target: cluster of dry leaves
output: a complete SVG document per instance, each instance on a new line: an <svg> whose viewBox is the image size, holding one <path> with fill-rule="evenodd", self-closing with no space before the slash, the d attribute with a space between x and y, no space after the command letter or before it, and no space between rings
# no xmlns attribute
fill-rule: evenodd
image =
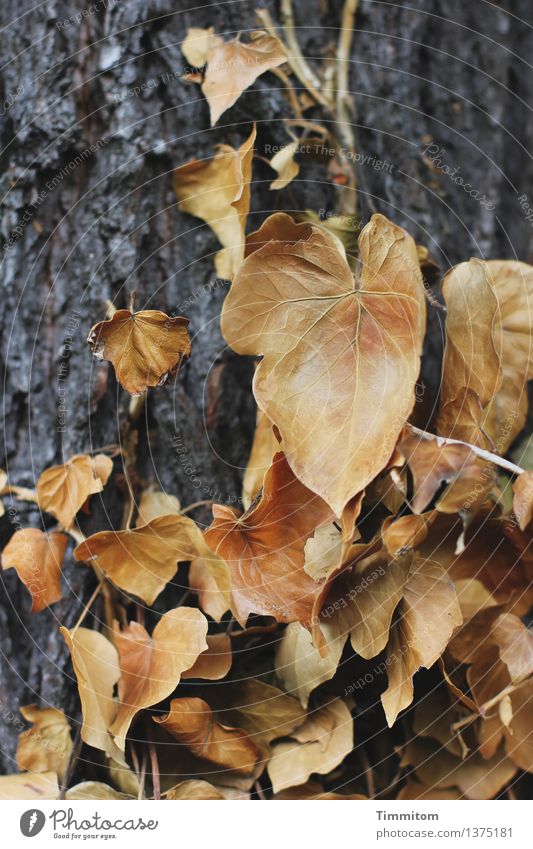
<svg viewBox="0 0 533 849"><path fill-rule="evenodd" d="M221 315L222 334L234 351L257 358L253 390L258 408L257 428L243 483L244 512L214 503L212 524L204 532L171 495L148 488L134 496L122 528L82 536L76 517L106 485L115 465L108 454L79 455L41 473L34 493L2 483L1 494L33 500L58 523L56 530L17 529L2 554L3 569L13 568L31 593L34 615L61 598L61 565L71 536L76 560L97 575L96 592L74 628L60 628L70 653L82 710L81 741L94 752L78 762L80 743L61 707L24 706L20 711L31 727L20 735L17 756L19 775L0 778L0 796L66 798L274 799L494 798L533 767L533 635L526 625L531 606L533 474L516 462L532 463L519 437L527 417L527 381L533 377L533 267L517 262L469 260L452 269L441 282L447 317L439 407L424 431L412 424L426 324L425 253L404 230L378 214L359 233L355 263L342 238L321 222L275 213L255 232L245 236L256 128L237 150L221 144L212 160L190 162L176 169L173 180L181 208L208 223L222 244L216 270L232 282ZM120 310L92 328L87 339L95 355L112 363L120 385L133 396L169 381L191 353L186 319L155 310ZM207 97L213 123L259 75L285 62L285 46L266 32L255 33L249 43L225 42L211 31L193 30L183 48ZM180 563L188 563L188 590L177 607L149 618L156 626L147 630L144 613L175 578ZM100 596L101 631L82 626L89 606ZM279 171L284 186L290 179L290 155ZM222 69L240 63L229 87Z"/></svg>

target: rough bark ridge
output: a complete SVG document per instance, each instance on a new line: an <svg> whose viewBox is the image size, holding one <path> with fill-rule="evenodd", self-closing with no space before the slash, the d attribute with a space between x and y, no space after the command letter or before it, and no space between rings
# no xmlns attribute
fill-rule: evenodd
<svg viewBox="0 0 533 849"><path fill-rule="evenodd" d="M2 464L14 484L32 486L44 467L74 454L129 438L119 423L127 419L128 401L110 370L92 360L84 343L89 326L104 316L106 299L124 307L135 290L138 307L155 307L190 317L194 355L175 384L151 393L137 426L138 474L190 503L204 498L225 501L238 496L256 415L250 389L252 364L226 350L217 320L227 285L214 279L212 256L219 246L207 227L176 210L171 178L172 169L190 158L208 156L220 140L236 145L249 133L251 120L258 121L258 152L288 139L279 119L291 111L277 79L266 74L211 131L207 107L198 88L179 80L185 64L179 47L189 26L214 26L219 33L256 29L255 0L238 0L197 8L186 0L104 0L35 4L30 0L3 0L0 86L2 297L0 360L4 378ZM529 0L509 0L496 5L480 0L414 0L392 3L360 0L349 81L354 95L357 150L368 158L359 165L361 207L365 216L375 207L403 225L431 250L444 268L471 255L531 259L530 228L518 201L530 184L533 168L526 144L531 128L531 71L526 59L533 51ZM19 705L35 701L63 707L75 718L77 706L67 653L56 627L73 624L94 585L90 569L70 564L65 571L65 600L36 617L29 616L28 594L12 573L3 574L0 601L1 662L0 677L0 769L13 772ZM342 4L340 0L294 0L304 53L321 58L336 38ZM288 207L334 210L336 189L326 182L323 166L305 165L298 180L280 202ZM123 508L119 461L114 481L86 521L87 528L117 525ZM268 189L269 168L258 161L251 228L279 201ZM40 523L36 509L6 499L7 514L0 520L2 546L19 524ZM433 313L429 344L437 355L441 341L440 314ZM457 183L457 174L495 205L490 211ZM438 144L440 160L453 174L437 173L425 148ZM423 377L434 390L438 377L434 372ZM277 3L263 3L278 19ZM160 604L165 605L177 590L169 589Z"/></svg>

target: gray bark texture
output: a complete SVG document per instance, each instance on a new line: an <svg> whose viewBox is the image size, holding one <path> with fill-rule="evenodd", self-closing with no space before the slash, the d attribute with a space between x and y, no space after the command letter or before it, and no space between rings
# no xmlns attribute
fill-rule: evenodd
<svg viewBox="0 0 533 849"><path fill-rule="evenodd" d="M187 505L202 499L225 501L237 499L254 429L255 407L251 392L253 363L230 352L221 336L218 319L228 283L214 280L213 257L220 245L207 226L178 210L172 186L172 169L192 158L211 156L217 143L240 144L257 121L257 153L289 141L281 119L292 114L280 80L265 73L212 130L200 88L179 78L186 66L180 47L189 26L211 26L225 36L258 28L254 9L261 4L279 21L278 3L241 0L204 5L186 0L46 0L1 0L0 89L1 276L2 465L13 484L32 487L45 467L109 444L136 445L138 484L155 483ZM359 0L350 71L362 217L377 209L408 229L430 252L442 270L468 257L533 259L531 229L521 195L533 204L533 166L528 147L531 131L533 16L530 0L396 0ZM70 547L64 574L64 600L31 617L29 595L12 570L0 574L0 772L14 772L16 742L20 727L19 706L34 703L63 707L70 716L79 717L76 686L59 625L73 626L96 584L91 569L73 563ZM134 428L127 426L129 397L117 384L112 368L91 358L85 339L91 325L105 317L106 300L124 308L135 291L137 308L157 308L190 318L194 353L174 383L151 392ZM274 173L257 159L250 230L276 207L334 211L339 188L328 181L323 162L303 163L299 178L282 194L267 190ZM295 0L294 8L301 46L312 64L334 51L343 3L338 0ZM120 524L126 490L119 456L113 478L81 523L86 533ZM19 526L52 527L52 516L41 516L35 505L6 498L0 533L2 547ZM431 308L425 383L430 401L436 394L443 314ZM156 611L180 596L177 584L159 598ZM210 521L207 509L193 514L200 523ZM321 120L320 111L311 109L305 117Z"/></svg>

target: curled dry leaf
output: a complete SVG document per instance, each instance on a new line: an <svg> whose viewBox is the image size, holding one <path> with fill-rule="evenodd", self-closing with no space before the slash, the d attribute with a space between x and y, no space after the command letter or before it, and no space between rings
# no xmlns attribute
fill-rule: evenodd
<svg viewBox="0 0 533 849"><path fill-rule="evenodd" d="M270 161L271 168L277 172L278 176L270 185L270 190L280 190L288 185L298 174L300 169L298 164L294 158L299 148L299 142L296 141L283 147L274 155Z"/></svg>
<svg viewBox="0 0 533 849"><path fill-rule="evenodd" d="M91 495L102 491L112 471L113 464L110 458L102 454L91 456L83 454L73 456L64 464L51 467L43 472L40 476L37 483L37 490L38 502L41 509L52 514L66 530L71 527L77 514Z"/></svg>
<svg viewBox="0 0 533 849"><path fill-rule="evenodd" d="M181 506L177 497L158 490L146 491L142 494L138 507L138 514L136 522L137 527L148 524L154 519L162 516L175 515L179 515L181 510Z"/></svg>
<svg viewBox="0 0 533 849"><path fill-rule="evenodd" d="M164 613L150 637L142 625L134 621L121 631L115 626L115 639L120 661L119 707L110 729L120 750L124 751L126 735L133 720L138 712L159 702L171 694L178 685L182 673L193 666L201 653L208 648L206 641L207 621L201 612L193 608L181 607Z"/></svg>
<svg viewBox="0 0 533 849"><path fill-rule="evenodd" d="M349 709L341 699L336 699L326 706L310 713L305 723L292 734L293 740L281 741L273 744L271 757L268 763L267 768L274 792L278 793L288 788L305 783L313 773L326 774L339 765L352 750L354 739L353 721Z"/></svg>
<svg viewBox="0 0 533 849"><path fill-rule="evenodd" d="M2 553L2 566L4 570L14 567L20 579L28 589L32 597L32 613L37 613L62 598L61 583L61 568L68 539L64 534L55 532L48 534L34 528L17 530Z"/></svg>
<svg viewBox="0 0 533 849"><path fill-rule="evenodd" d="M235 103L242 93L263 73L286 62L287 58L284 47L278 38L261 30L250 32L250 43L242 43L239 38L226 42L210 30L189 30L182 48L185 56L192 65L199 67L207 63L202 89L210 107L211 126L214 126L222 114Z"/></svg>
<svg viewBox="0 0 533 849"><path fill-rule="evenodd" d="M208 545L228 563L231 572L233 609L239 622L244 626L250 613L273 616L280 622L299 621L310 627L313 608L323 591L323 585L316 582L303 571L305 541L321 526L333 518L331 510L324 501L306 488L293 474L283 454L279 452L265 478L261 499L240 517L229 507L218 505L213 506L214 522L204 534Z"/></svg>
<svg viewBox="0 0 533 849"><path fill-rule="evenodd" d="M220 622L223 616L231 608L231 578L228 566L221 558L216 558L212 555L209 559L199 558L194 558L191 563L188 578L189 588L197 594L200 608L217 622Z"/></svg>
<svg viewBox="0 0 533 849"><path fill-rule="evenodd" d="M250 184L252 176L252 162L256 132L255 125L249 137L237 150L226 144L218 145L215 156L211 159L190 161L174 170L173 183L180 209L205 221L225 248L216 255L215 264L218 276L232 280L244 257L244 236L246 221L250 208Z"/></svg>
<svg viewBox="0 0 533 849"><path fill-rule="evenodd" d="M165 795L166 800L225 800L226 798L222 791L206 781L194 779L190 779L179 783L168 790Z"/></svg>
<svg viewBox="0 0 533 849"><path fill-rule="evenodd" d="M204 28L191 27L188 31L181 48L186 59L193 68L200 68L207 63L209 47L210 42L218 38L214 35L214 27Z"/></svg>
<svg viewBox="0 0 533 849"><path fill-rule="evenodd" d="M513 510L518 520L519 526L524 531L531 521L533 512L533 472L526 471L517 477L513 484Z"/></svg>
<svg viewBox="0 0 533 849"><path fill-rule="evenodd" d="M533 352L530 341L533 330L533 266L513 261L482 261L473 259L452 269L443 281L443 291L447 305L446 342L441 385L441 404L437 426L440 434L453 436L503 454L524 426L528 407L527 381L533 378Z"/></svg>
<svg viewBox="0 0 533 849"><path fill-rule="evenodd" d="M188 328L189 320L183 317L171 317L162 311L154 310L145 310L133 313L128 310L122 309L115 312L112 318L95 324L90 330L87 341L97 359L108 360L113 364L118 382L132 395L141 395L150 387L161 386L174 376L182 363L190 354L191 349Z"/></svg>
<svg viewBox="0 0 533 849"><path fill-rule="evenodd" d="M274 456L281 448L271 422L265 414L258 410L256 427L251 451L243 478L243 485L242 496L244 508L248 509L263 485L264 478L272 463Z"/></svg>
<svg viewBox="0 0 533 849"><path fill-rule="evenodd" d="M116 713L116 704L114 698L114 689L120 677L120 669L117 651L113 644L98 632L81 627L70 630L62 626L60 630L69 649L76 678L81 702L83 722L81 736L85 743L103 751L114 760L124 764L123 754L114 742L109 730Z"/></svg>
<svg viewBox="0 0 533 849"><path fill-rule="evenodd" d="M259 749L241 728L229 727L218 722L209 705L203 699L191 697L172 699L168 714L153 720L161 724L180 743L185 746L196 756L204 759L224 769L247 773L252 773L259 757Z"/></svg>
<svg viewBox="0 0 533 849"><path fill-rule="evenodd" d="M25 773L14 775L0 776L0 800L34 800L59 799L59 789L57 776L53 771L48 772L35 774L31 773Z"/></svg>
<svg viewBox="0 0 533 849"><path fill-rule="evenodd" d="M197 660L191 668L183 672L182 677L183 680L196 678L207 680L219 680L225 677L228 673L232 664L232 648L230 635L225 634L213 634L206 637L208 648L200 654Z"/></svg>
<svg viewBox="0 0 533 849"><path fill-rule="evenodd" d="M425 325L425 298L415 245L410 236L380 215L375 215L358 238L362 272L355 281L340 246L322 228L304 223L296 225L288 215L278 213L270 217L249 242L249 252L224 303L221 320L224 337L238 353L264 357L254 377L254 393L259 406L279 429L289 465L302 483L325 500L339 517L349 500L359 493L385 467L412 407Z"/></svg>
<svg viewBox="0 0 533 849"><path fill-rule="evenodd" d="M321 627L326 646L319 650L314 646L311 633L297 621L288 625L284 633L276 653L276 673L285 690L298 698L302 706L306 708L312 691L322 683L332 678L337 671L345 642L345 636L337 634L326 622L322 622Z"/></svg>
<svg viewBox="0 0 533 849"><path fill-rule="evenodd" d="M99 532L89 537L74 550L74 558L79 561L87 561L95 557L99 567L106 576L125 592L133 594L151 605L176 573L178 562L188 561L200 556L207 565L218 573L227 571L227 566L214 554L206 543L201 531L191 518L181 515L168 515L155 518L147 524L131 530Z"/></svg>
<svg viewBox="0 0 533 849"><path fill-rule="evenodd" d="M51 708L39 709L36 704L20 707L20 712L26 721L32 723L33 727L19 734L16 757L17 764L20 771L39 773L52 771L62 782L72 749L72 742L70 726L67 718L62 710Z"/></svg>

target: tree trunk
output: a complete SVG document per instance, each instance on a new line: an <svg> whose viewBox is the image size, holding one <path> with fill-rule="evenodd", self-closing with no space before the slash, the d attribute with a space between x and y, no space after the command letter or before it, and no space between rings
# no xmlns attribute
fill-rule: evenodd
<svg viewBox="0 0 533 849"><path fill-rule="evenodd" d="M236 146L249 134L251 120L258 125L257 153L265 157L265 146L289 141L280 119L292 114L278 79L266 73L211 130L200 88L179 78L186 66L180 47L189 26L212 26L223 35L256 28L255 0L201 6L189 0L107 0L35 3L25 0L3 0L1 96L2 268L1 360L4 377L2 463L12 484L33 487L42 470L75 454L118 443L136 464L138 483L154 483L187 504L201 500L237 500L253 433L255 408L251 392L252 362L231 353L221 337L218 318L228 283L214 279L213 258L219 243L205 224L177 210L172 185L172 169L194 157L208 157L220 141ZM349 82L353 94L360 209L364 218L376 209L408 229L444 269L470 256L531 259L531 231L520 196L528 190L533 170L526 142L531 133L531 72L527 61L533 49L529 0L504 0L497 6L481 0L400 0L396 4L359 0ZM32 617L28 594L13 572L1 573L0 768L12 773L21 706L34 702L62 707L76 722L80 714L69 656L57 626L74 624L95 586L92 571L66 557L63 601ZM194 353L175 383L151 392L138 417L128 416L129 396L117 385L112 368L91 358L85 342L90 326L105 316L107 301L124 308L135 291L137 308L158 308L190 318ZM303 163L299 179L281 195L267 190L273 172L259 159L254 166L253 212L247 224L251 230L275 207L334 211L342 188L327 182L324 163ZM312 61L330 53L337 35L342 3L336 0L294 0L300 43ZM81 523L85 531L120 525L125 489L121 456L117 456L113 479ZM53 524L31 504L5 497L6 514L0 519L2 547L19 526ZM428 398L436 396L442 313L430 307ZM161 611L180 595L179 585L168 588L155 605ZM193 513L198 522L209 522L209 509ZM276 2L265 2L275 19L279 20ZM307 117L321 121L320 110L310 110Z"/></svg>

